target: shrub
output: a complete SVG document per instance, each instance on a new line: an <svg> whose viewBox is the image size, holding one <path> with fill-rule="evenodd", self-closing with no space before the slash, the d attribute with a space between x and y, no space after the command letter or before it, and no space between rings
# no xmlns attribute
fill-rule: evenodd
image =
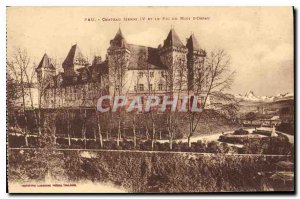
<svg viewBox="0 0 300 199"><path fill-rule="evenodd" d="M170 144L168 143L160 143L158 146L158 150L161 151L169 151L170 149ZM173 150L177 151L176 150L176 148L177 144L175 143L173 143Z"/></svg>
<svg viewBox="0 0 300 199"><path fill-rule="evenodd" d="M207 152L212 153L218 153L222 151L220 149L217 142L213 141L211 142L209 142L207 146Z"/></svg>
<svg viewBox="0 0 300 199"><path fill-rule="evenodd" d="M205 152L206 152L207 148L206 150L206 144L204 143L200 140L199 139L196 143L192 143L192 146L194 146L194 151L197 152L202 152L200 153Z"/></svg>
<svg viewBox="0 0 300 199"><path fill-rule="evenodd" d="M249 133L249 132L241 128L241 129L234 131L234 133L232 134L237 135L248 135Z"/></svg>
<svg viewBox="0 0 300 199"><path fill-rule="evenodd" d="M134 149L134 145L133 141L128 141L124 139L121 143L120 141L120 147L124 150L133 150Z"/></svg>
<svg viewBox="0 0 300 199"><path fill-rule="evenodd" d="M288 134L294 135L294 130L295 132L294 128L294 124L292 123L281 123L277 128L276 126L276 130L281 131L285 133L289 133Z"/></svg>
<svg viewBox="0 0 300 199"><path fill-rule="evenodd" d="M20 147L25 146L25 141L24 136L19 136L9 135L8 138L9 147L15 148L19 148Z"/></svg>
<svg viewBox="0 0 300 199"><path fill-rule="evenodd" d="M89 140L88 139L86 148L89 149L100 149L101 147L100 143L94 140Z"/></svg>

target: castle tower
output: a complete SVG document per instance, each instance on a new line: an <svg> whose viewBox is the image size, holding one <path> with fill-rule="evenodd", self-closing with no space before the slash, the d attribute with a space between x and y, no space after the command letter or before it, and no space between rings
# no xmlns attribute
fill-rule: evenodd
<svg viewBox="0 0 300 199"><path fill-rule="evenodd" d="M52 63L51 64L51 60L45 52L38 66L35 70L37 74L38 86L38 102L39 106L44 106L44 100L42 100L43 94L45 90L44 90L47 86L53 82L53 78L56 74L56 70Z"/></svg>
<svg viewBox="0 0 300 199"><path fill-rule="evenodd" d="M87 66L89 64L87 60L83 55L77 44L76 44L72 46L67 56L62 65L64 70L64 74L66 77L70 77L75 76L78 74L77 69Z"/></svg>
<svg viewBox="0 0 300 199"><path fill-rule="evenodd" d="M47 54L45 53L42 58L42 59L39 64L37 68L36 69L37 77L39 84L46 84L44 83L49 82L49 79L54 76L55 76L56 70Z"/></svg>
<svg viewBox="0 0 300 199"><path fill-rule="evenodd" d="M197 40L194 35L193 33L187 40L187 42L186 46L188 50L187 58L188 78L188 86L189 90L193 90L194 88L194 83L195 79L198 79L197 75L201 75L201 72L194 72L196 71L200 71L197 69L203 69L204 65L204 60L206 56L206 52L203 50L201 48L198 41Z"/></svg>
<svg viewBox="0 0 300 199"><path fill-rule="evenodd" d="M129 62L130 54L130 50L128 45L124 37L120 28L119 29L115 36L110 42L110 46L107 51L108 53L107 57L108 59L109 81L111 84L109 91L111 93L120 94L124 91L121 90L125 87L126 72Z"/></svg>
<svg viewBox="0 0 300 199"><path fill-rule="evenodd" d="M164 41L164 43L160 50L160 56L163 63L168 69L168 73L166 76L166 80L167 86L166 84L167 91L171 91L172 92L178 90L182 90L186 89L187 83L187 65L186 56L187 50L186 48L180 40L177 34L173 28L172 28L169 33L167 37Z"/></svg>

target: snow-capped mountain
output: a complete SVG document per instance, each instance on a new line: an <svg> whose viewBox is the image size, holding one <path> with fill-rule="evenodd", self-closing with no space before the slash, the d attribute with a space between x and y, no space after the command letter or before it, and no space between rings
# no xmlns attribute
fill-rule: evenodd
<svg viewBox="0 0 300 199"><path fill-rule="evenodd" d="M261 101L261 99L255 95L253 91L250 91L245 94L244 95L240 94L235 95L235 98L246 101Z"/></svg>
<svg viewBox="0 0 300 199"><path fill-rule="evenodd" d="M279 94L274 97L274 101L285 100L290 99L294 99L294 94L292 93L286 93L284 94Z"/></svg>
<svg viewBox="0 0 300 199"><path fill-rule="evenodd" d="M244 95L245 100L246 99L252 101L260 101L260 98L255 95L253 91L250 91L248 92Z"/></svg>
<svg viewBox="0 0 300 199"><path fill-rule="evenodd" d="M255 95L253 91L249 91L243 95L242 94L238 94L234 95L236 99L238 99L244 101L261 102L268 102L284 100L290 99L294 99L294 94L292 93L279 94L275 96L259 96Z"/></svg>

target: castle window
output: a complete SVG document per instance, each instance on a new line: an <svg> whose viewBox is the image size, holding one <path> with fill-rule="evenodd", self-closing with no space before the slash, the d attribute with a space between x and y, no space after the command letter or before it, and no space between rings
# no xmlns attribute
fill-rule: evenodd
<svg viewBox="0 0 300 199"><path fill-rule="evenodd" d="M149 86L149 90L152 91L153 89L153 85L151 83Z"/></svg>
<svg viewBox="0 0 300 199"><path fill-rule="evenodd" d="M119 85L116 85L115 90L118 91L119 91Z"/></svg>
<svg viewBox="0 0 300 199"><path fill-rule="evenodd" d="M137 91L137 87L135 85L134 87L134 91Z"/></svg>
<svg viewBox="0 0 300 199"><path fill-rule="evenodd" d="M163 90L163 85L161 84L158 85L158 90L161 91Z"/></svg>
<svg viewBox="0 0 300 199"><path fill-rule="evenodd" d="M54 87L54 82L51 78L50 83L50 87Z"/></svg>
<svg viewBox="0 0 300 199"><path fill-rule="evenodd" d="M143 84L139 84L139 91L144 91L144 85Z"/></svg>
<svg viewBox="0 0 300 199"><path fill-rule="evenodd" d="M165 76L165 72L163 71L161 71L161 76L164 77Z"/></svg>
<svg viewBox="0 0 300 199"><path fill-rule="evenodd" d="M150 77L154 77L154 72L150 72Z"/></svg>
<svg viewBox="0 0 300 199"><path fill-rule="evenodd" d="M138 75L140 78L143 77L143 72L139 72Z"/></svg>
<svg viewBox="0 0 300 199"><path fill-rule="evenodd" d="M184 59L180 59L180 64L184 65L185 64L185 60Z"/></svg>

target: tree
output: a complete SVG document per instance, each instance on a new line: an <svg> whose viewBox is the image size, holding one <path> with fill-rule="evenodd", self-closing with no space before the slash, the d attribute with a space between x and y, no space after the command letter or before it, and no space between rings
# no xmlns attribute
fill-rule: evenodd
<svg viewBox="0 0 300 199"><path fill-rule="evenodd" d="M146 78L148 93L147 91L146 97L148 94L148 101L150 96L155 96L156 92L156 88L152 85L155 85L155 83L156 82L152 81L150 73L154 71L152 71L150 70L150 66L147 62L146 69ZM156 110L150 109L149 111L151 122L152 133L151 138L151 149L154 150L154 145L156 138L156 122L154 114L155 114Z"/></svg>
<svg viewBox="0 0 300 199"><path fill-rule="evenodd" d="M28 118L26 114L27 108L29 107L33 110L33 114L35 122L36 127L38 127L38 134L41 135L41 130L39 127L39 119L34 107L32 90L33 86L33 79L35 72L33 67L31 67L31 61L26 49L17 48L10 59L7 63L8 69L8 73L12 84L13 81L14 83L14 88L9 88L12 89L19 89L18 97L20 97L22 101L22 105L21 106L23 111L25 122L27 125L28 123ZM28 145L28 143L27 139L28 133L27 126L23 129L25 140L26 145ZM30 103L27 107L26 101L26 97L28 96L29 98L29 103ZM13 96L16 97L18 96Z"/></svg>
<svg viewBox="0 0 300 199"><path fill-rule="evenodd" d="M12 113L15 106L15 101L21 97L21 91L20 84L14 79L10 73L7 73L7 82L6 80L7 86L7 95L6 93L7 100L7 106L8 110L12 110L8 112L10 113L10 112ZM9 65L9 63L6 64ZM9 67L10 66L6 67L9 68Z"/></svg>
<svg viewBox="0 0 300 199"><path fill-rule="evenodd" d="M128 115L130 114L132 116L132 126L133 140L134 148L138 147L137 146L137 135L135 134L137 134L136 130L137 132L137 127L139 124L137 120L136 119L138 110L133 109L131 112L131 113L128 113ZM141 77L137 74L136 73L137 77L135 82L134 80L134 84L136 85L134 90L136 97L138 94L138 87L137 87L140 83Z"/></svg>
<svg viewBox="0 0 300 199"><path fill-rule="evenodd" d="M176 49L179 51L172 51L172 53L167 56L163 57L163 61L169 68L163 71L164 75L163 76L162 82L164 86L163 90L165 90L164 97L169 97L166 99L170 100L176 100L179 105L183 100L182 95L187 93L188 75L187 65L186 58L186 49ZM171 110L171 106L167 106L167 109L163 115L165 116L166 125L165 129L166 129L168 133L169 143L169 148L172 149L173 147L173 140L176 136L176 133L180 133L180 124L183 119L183 115L176 109L179 107L175 107L175 109Z"/></svg>
<svg viewBox="0 0 300 199"><path fill-rule="evenodd" d="M104 116L104 113L102 113L98 112L96 106L95 109L95 114L97 119L96 120L98 132L99 138L100 146L103 147L103 138L102 134L101 121L101 116ZM105 92L103 92L103 87L101 87L101 82L98 81L94 83L95 88L93 88L97 91L99 91L102 93L99 93L101 97ZM95 138L96 140L96 136L95 134Z"/></svg>
<svg viewBox="0 0 300 199"><path fill-rule="evenodd" d="M233 96L232 95L232 99L229 103L222 105L222 109L220 109L220 114L224 115L225 118L230 121L234 123L235 122L236 122L238 118L238 114L240 107L240 106L236 100L235 100Z"/></svg>
<svg viewBox="0 0 300 199"><path fill-rule="evenodd" d="M252 124L252 123L256 118L256 114L254 112L250 112L246 114L245 118L251 122L251 126Z"/></svg>
<svg viewBox="0 0 300 199"><path fill-rule="evenodd" d="M21 92L21 88L19 84L16 80L11 77L12 75L9 73L7 73L6 85L7 89L6 88L7 92L6 95L7 101L8 125L9 127L13 126L15 127L19 127L15 107L16 100L20 98L22 93ZM9 65L9 63L6 64ZM9 68L9 67L10 66L6 67Z"/></svg>
<svg viewBox="0 0 300 199"><path fill-rule="evenodd" d="M128 88L127 90L128 81L127 83L128 78L126 78L126 73L127 67L129 63L129 55L125 52L122 51L125 49L115 49L110 51L109 56L109 76L110 88L112 88L112 90L108 91L113 93L112 98L115 99L115 96L122 96L126 97L128 93ZM124 109L119 109L118 111L117 109L118 116L118 120L117 141L117 146L120 146L121 134L121 124L124 119L124 115L123 113Z"/></svg>
<svg viewBox="0 0 300 199"><path fill-rule="evenodd" d="M214 109L222 109L223 103L227 103L233 100L232 95L227 94L224 92L230 88L232 83L234 79L235 72L230 70L230 56L222 49L216 50L209 53L202 63L200 62L196 67L194 71L195 78L192 84L193 90L189 90L189 96L191 94L198 97L201 96L201 104L202 112L194 112L188 111L189 130L188 133L188 144L191 148L191 138L195 132L198 125L207 106ZM221 103L208 103L214 100Z"/></svg>

